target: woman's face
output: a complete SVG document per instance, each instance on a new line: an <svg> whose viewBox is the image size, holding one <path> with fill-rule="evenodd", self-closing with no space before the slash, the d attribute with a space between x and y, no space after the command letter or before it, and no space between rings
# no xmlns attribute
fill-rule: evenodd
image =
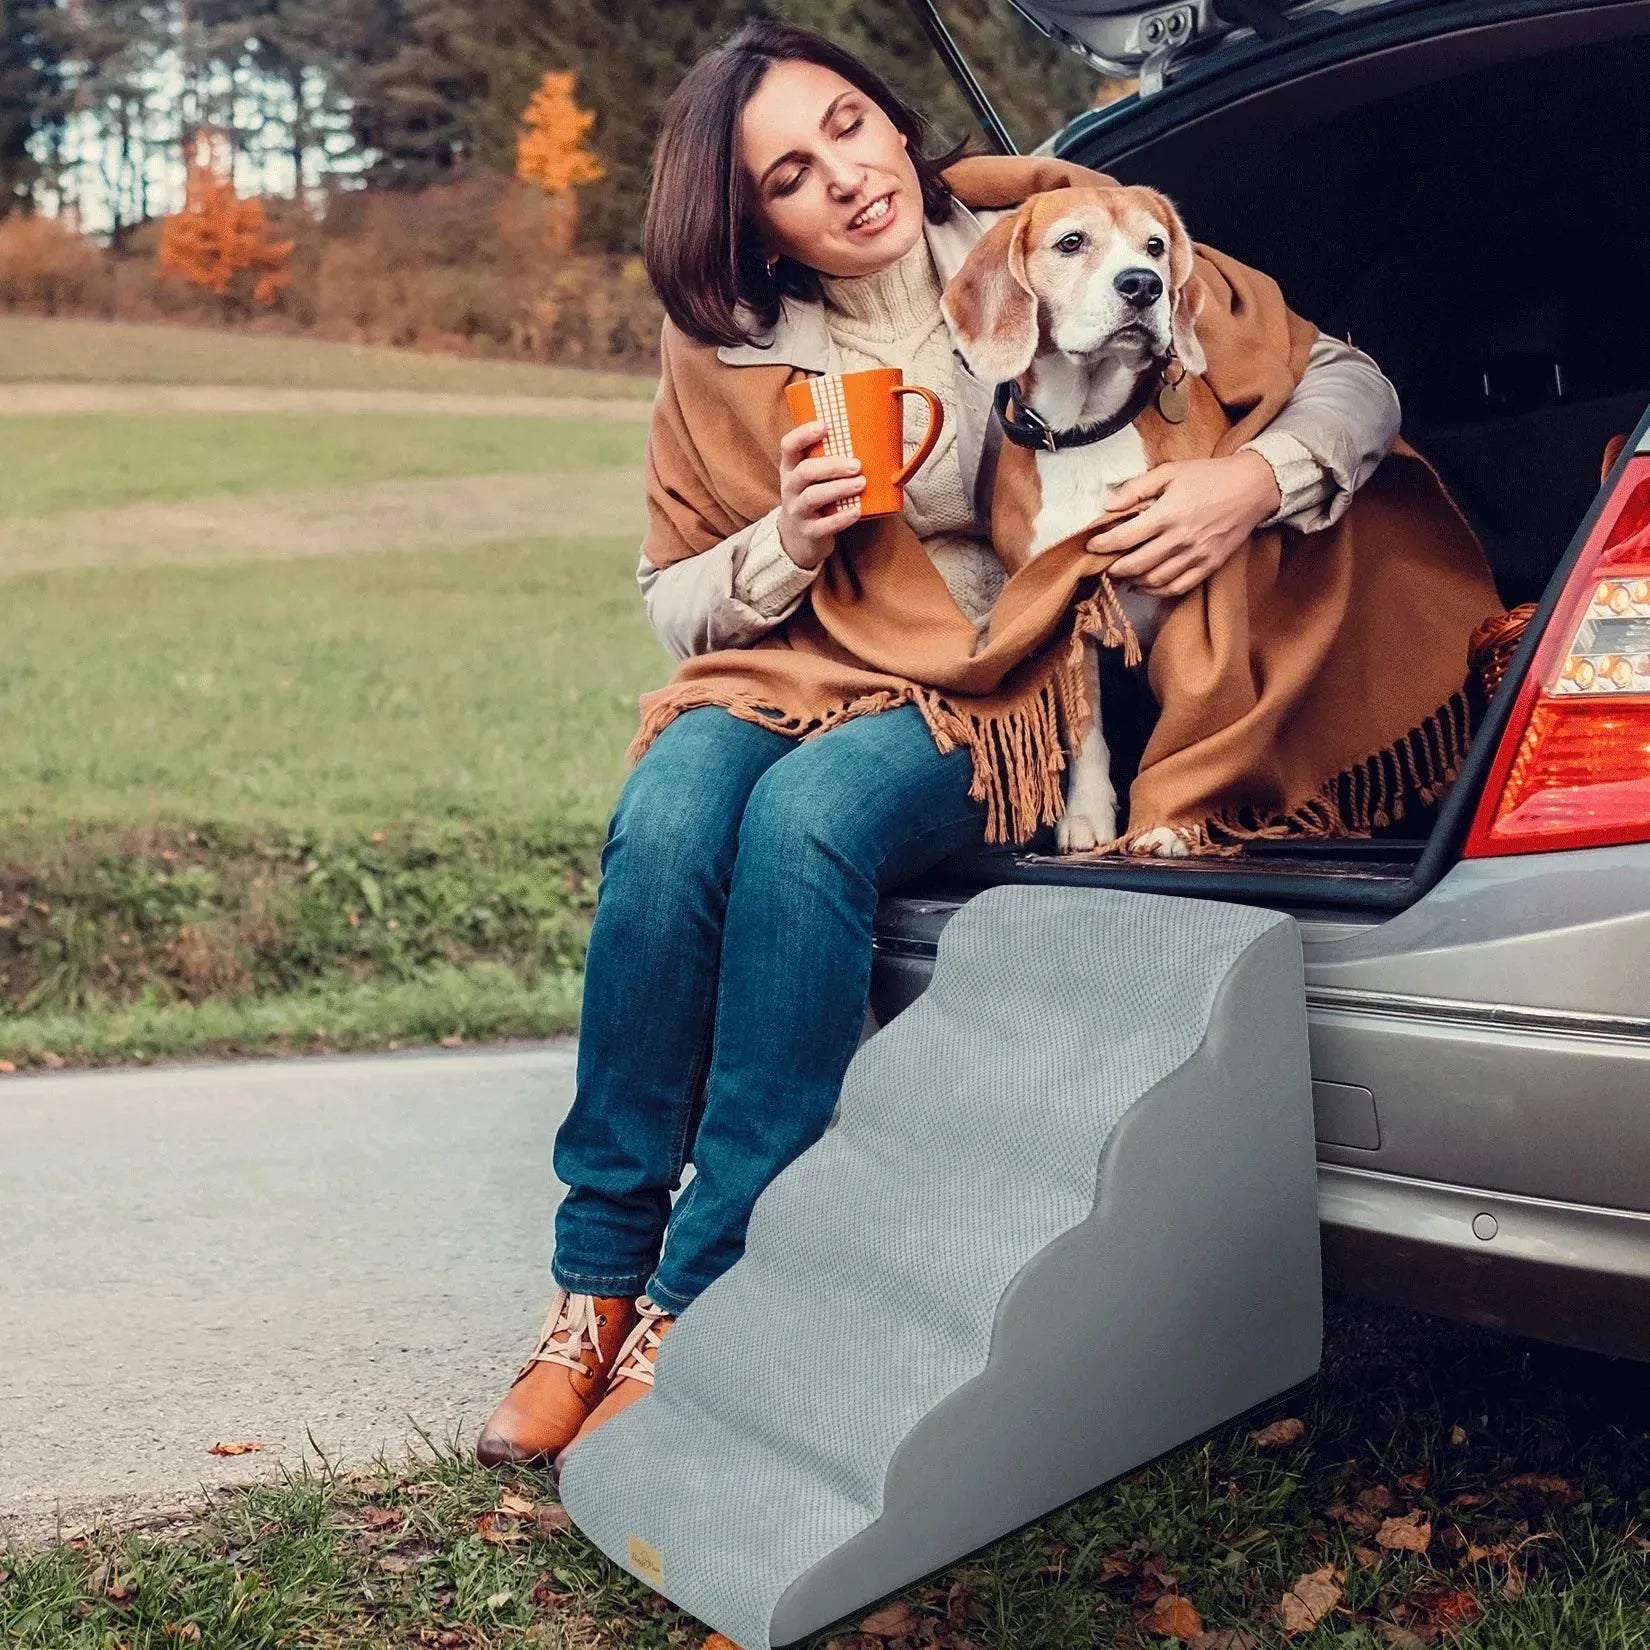
<svg viewBox="0 0 1650 1650"><path fill-rule="evenodd" d="M923 230L921 184L907 153L905 137L873 99L832 70L800 59L772 63L741 114L740 152L754 189L765 258L782 253L831 276L856 276L884 269L910 250Z"/></svg>

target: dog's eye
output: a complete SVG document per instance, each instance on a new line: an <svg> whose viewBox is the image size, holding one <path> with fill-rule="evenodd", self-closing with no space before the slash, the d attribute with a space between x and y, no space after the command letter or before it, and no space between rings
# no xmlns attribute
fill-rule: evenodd
<svg viewBox="0 0 1650 1650"><path fill-rule="evenodd" d="M1159 236L1153 235L1146 240L1145 249L1148 255L1154 258L1162 256L1166 248L1164 240Z"/></svg>
<svg viewBox="0 0 1650 1650"><path fill-rule="evenodd" d="M1087 236L1081 232L1071 231L1059 238L1054 244L1056 250L1066 255L1072 255L1082 251L1087 244Z"/></svg>

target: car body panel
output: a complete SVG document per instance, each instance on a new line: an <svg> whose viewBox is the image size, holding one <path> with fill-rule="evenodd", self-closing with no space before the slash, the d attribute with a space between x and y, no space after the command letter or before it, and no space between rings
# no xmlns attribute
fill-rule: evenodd
<svg viewBox="0 0 1650 1650"><path fill-rule="evenodd" d="M877 923L868 1034L925 990L944 923L978 888L1001 880L1087 881L1264 904L1296 915L1305 951L1326 1281L1359 1293L1601 1351L1650 1358L1650 843L1464 860L1458 858L1479 790L1544 624L1610 495L1607 480L1560 561L1427 844L1409 863L1367 843L1364 858L1281 861L1256 854L1222 864L1068 866L1056 854L1002 853L953 862L883 900ZM1473 67L1650 30L1647 0L1383 0L1353 15L1321 16L1265 42L1233 30L1213 49L1191 51L1163 92L1079 116L1049 144L1055 153L1133 178L1126 158L1148 145L1216 142L1259 93L1273 117L1294 99L1346 98L1358 104ZM1161 8L1113 0L1011 0L1068 33L1136 23ZM1650 453L1650 412L1627 446Z"/></svg>

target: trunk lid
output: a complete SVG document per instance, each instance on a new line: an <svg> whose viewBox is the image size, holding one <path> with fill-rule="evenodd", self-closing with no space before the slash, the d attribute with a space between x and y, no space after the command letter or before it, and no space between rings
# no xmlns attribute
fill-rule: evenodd
<svg viewBox="0 0 1650 1650"><path fill-rule="evenodd" d="M1297 37L1303 25L1316 21L1328 23L1341 16L1394 2L1390 0L1008 0L1009 4L1041 32L1071 48L1105 74L1123 78L1138 77L1142 97L1161 89L1171 65L1183 56L1228 39L1282 43Z"/></svg>

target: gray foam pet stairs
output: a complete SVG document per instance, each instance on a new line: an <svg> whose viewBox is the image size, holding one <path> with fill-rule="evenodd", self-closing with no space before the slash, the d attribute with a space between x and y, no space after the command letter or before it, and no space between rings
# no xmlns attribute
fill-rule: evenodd
<svg viewBox="0 0 1650 1650"><path fill-rule="evenodd" d="M559 1490L573 1521L610 1558L746 1650L769 1650L829 1625L1309 1377L1321 1356L1321 1304L1314 1152L1300 940L1291 919L1252 908L1099 889L1001 885L977 894L945 926L928 990L856 1051L829 1127L756 1200L742 1257L691 1304L657 1350L654 1387L567 1455Z"/></svg>

